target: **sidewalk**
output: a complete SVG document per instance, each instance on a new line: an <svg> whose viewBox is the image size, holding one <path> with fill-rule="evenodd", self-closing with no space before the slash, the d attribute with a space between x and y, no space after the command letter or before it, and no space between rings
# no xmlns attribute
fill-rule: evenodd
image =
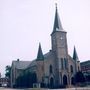
<svg viewBox="0 0 90 90"><path fill-rule="evenodd" d="M90 90L90 87L78 87L74 88L70 88L58 89L48 89L40 88L36 88L26 89L29 90Z"/></svg>

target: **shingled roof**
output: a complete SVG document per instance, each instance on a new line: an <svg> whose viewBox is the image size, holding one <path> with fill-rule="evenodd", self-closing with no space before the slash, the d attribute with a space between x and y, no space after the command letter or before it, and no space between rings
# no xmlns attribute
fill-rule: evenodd
<svg viewBox="0 0 90 90"><path fill-rule="evenodd" d="M30 65L31 61L13 61L12 64L14 68L24 70L25 69Z"/></svg>

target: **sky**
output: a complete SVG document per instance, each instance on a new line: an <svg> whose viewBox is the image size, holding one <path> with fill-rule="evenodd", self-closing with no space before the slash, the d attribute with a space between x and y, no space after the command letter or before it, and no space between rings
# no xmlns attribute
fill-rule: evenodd
<svg viewBox="0 0 90 90"><path fill-rule="evenodd" d="M42 48L42 50L44 54L48 52L51 48L51 37L50 35L53 29L54 20L55 12L55 3L57 3L58 11L62 25L65 31L67 31L68 51L68 52L71 56L73 55L73 51L74 45L75 45L78 55L80 61L90 60L90 0L0 0L0 72L1 72L3 76L5 72L5 66L7 65L11 65L13 60L17 60L19 58L20 60L29 61L30 61L36 58L37 57L37 53L39 44L40 41Z"/></svg>

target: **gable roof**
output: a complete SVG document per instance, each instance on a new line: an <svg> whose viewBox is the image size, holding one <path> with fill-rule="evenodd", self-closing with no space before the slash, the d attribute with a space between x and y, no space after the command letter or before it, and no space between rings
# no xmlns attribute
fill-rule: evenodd
<svg viewBox="0 0 90 90"><path fill-rule="evenodd" d="M26 69L31 62L32 61L14 61L13 60L12 65L14 68L23 70Z"/></svg>

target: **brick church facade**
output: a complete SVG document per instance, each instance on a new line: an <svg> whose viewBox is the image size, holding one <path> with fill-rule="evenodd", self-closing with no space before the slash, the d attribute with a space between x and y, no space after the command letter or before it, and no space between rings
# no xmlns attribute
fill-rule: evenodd
<svg viewBox="0 0 90 90"><path fill-rule="evenodd" d="M51 35L51 45L52 45L51 49L48 53L44 54L43 55L43 51L41 47L41 44L39 44L38 52L37 57L36 59L31 61L32 62L28 62L27 67L24 68L25 69L31 72L35 72L37 76L37 83L43 83L47 86L50 85L48 86L55 87L59 87L61 85L69 86L73 84L74 84L74 76L80 69L80 64L77 53L75 47L74 48L73 57L71 57L68 53L67 36L67 32L63 29L60 19L58 12L57 5L56 7L55 16L53 29ZM18 63L18 64L22 61L15 62L14 60L12 63L12 72L13 75L10 76L12 76L11 81L13 87L14 82L12 81L16 81L12 79L15 79L16 79L18 75L17 74L16 78L15 77L15 76L17 73L13 72L14 71L16 71L14 69L18 70L18 73L19 74L21 73L21 69L19 68L16 67L19 66L14 63ZM23 71L23 67L22 69Z"/></svg>

